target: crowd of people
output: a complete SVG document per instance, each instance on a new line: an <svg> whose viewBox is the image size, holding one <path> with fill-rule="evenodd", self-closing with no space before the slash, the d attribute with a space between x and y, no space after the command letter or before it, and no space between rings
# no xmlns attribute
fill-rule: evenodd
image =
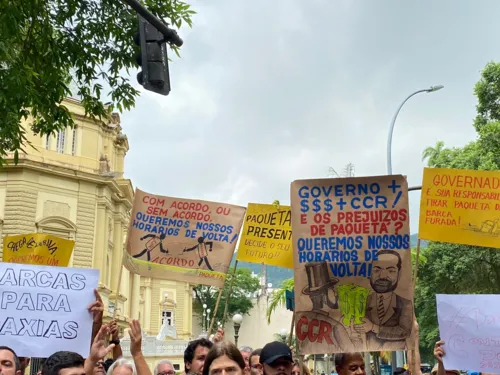
<svg viewBox="0 0 500 375"><path fill-rule="evenodd" d="M79 354L67 351L58 351L46 359L40 367L37 375L177 375L173 364L168 360L161 360L156 364L152 373L142 352L142 331L139 321L131 320L129 324L130 348L131 359L123 358L117 324L114 320L107 324L103 324L103 306L101 298L96 290L96 301L88 307L93 316L92 343L88 357L84 358ZM184 352L184 370L182 375L311 375L308 367L293 359L292 348L284 343L275 341L255 350L247 346L237 348L232 342L225 340L224 331L220 328L211 339L201 338L190 342ZM9 346L0 346L0 375L23 375L30 362L30 358L20 357ZM335 355L335 368L338 375L366 375L363 353L344 353ZM460 371L445 369L443 363L444 351L444 342L440 341L435 345L434 354L438 363L431 375L460 375ZM419 357L415 361L419 363Z"/></svg>

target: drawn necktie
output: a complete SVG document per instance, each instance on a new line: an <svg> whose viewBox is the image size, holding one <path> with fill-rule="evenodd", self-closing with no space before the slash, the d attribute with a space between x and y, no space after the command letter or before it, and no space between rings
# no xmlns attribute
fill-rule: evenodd
<svg viewBox="0 0 500 375"><path fill-rule="evenodd" d="M378 311L379 322L382 323L384 316L385 313L383 296L381 294L379 298L377 313Z"/></svg>

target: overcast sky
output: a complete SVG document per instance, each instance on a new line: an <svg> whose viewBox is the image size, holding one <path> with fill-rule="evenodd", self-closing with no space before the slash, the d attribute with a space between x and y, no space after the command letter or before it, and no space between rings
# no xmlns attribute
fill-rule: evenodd
<svg viewBox="0 0 500 375"><path fill-rule="evenodd" d="M356 177L386 174L386 148L389 123L400 102L413 91L440 84L446 87L437 93L416 95L405 106L397 120L393 141L393 173L407 175L411 186L421 184L422 170L421 154L424 148L442 139L447 146L462 146L476 137L472 125L476 103L473 87L486 63L492 60L500 61L499 23L500 1L488 1L306 0L199 0L190 2L196 12L192 29L181 29L179 33L184 40L181 60L174 56L170 68L172 93L165 97L146 92L139 98L135 109L122 115L122 124L130 142L130 149L126 161L126 174L137 188L161 195L221 201L246 206L247 202L270 203L276 199L288 205L290 182L297 179L326 177L330 166L340 172L348 162L354 163ZM411 233L417 232L420 194L410 192Z"/></svg>

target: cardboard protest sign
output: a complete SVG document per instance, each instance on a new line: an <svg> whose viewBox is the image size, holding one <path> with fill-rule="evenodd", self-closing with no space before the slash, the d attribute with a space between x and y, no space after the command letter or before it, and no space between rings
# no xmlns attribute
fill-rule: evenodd
<svg viewBox="0 0 500 375"><path fill-rule="evenodd" d="M443 357L445 369L465 369L485 373L497 373L500 366L500 323L499 319L500 313L500 306L498 295L436 295L438 321L441 340L445 341L444 348L447 354Z"/></svg>
<svg viewBox="0 0 500 375"><path fill-rule="evenodd" d="M168 197L149 194L137 189L135 195L133 208L127 238L127 251L124 255L124 265L129 271L144 276L222 287L232 258L245 213L245 207L213 202Z"/></svg>
<svg viewBox="0 0 500 375"><path fill-rule="evenodd" d="M419 234L420 239L469 245L500 248L500 172L450 169L424 168L420 209Z"/></svg>
<svg viewBox="0 0 500 375"><path fill-rule="evenodd" d="M6 343L21 357L48 357L55 352L64 350L76 352L85 357L89 354L92 326L92 317L87 308L95 300L94 289L98 287L99 270L42 266L8 263L0 263L0 335L2 342Z"/></svg>
<svg viewBox="0 0 500 375"><path fill-rule="evenodd" d="M403 175L392 176L307 180L294 181L291 186L295 292L296 333L301 353L317 354L362 351L374 351L410 349L414 346L411 334L413 322L413 293L411 279L411 263L407 183Z"/></svg>
<svg viewBox="0 0 500 375"><path fill-rule="evenodd" d="M5 236L3 243L3 262L42 265L58 266L67 267L72 254L75 242L47 234L41 233L31 233L12 236Z"/></svg>
<svg viewBox="0 0 500 375"><path fill-rule="evenodd" d="M281 206L278 208L274 205L249 203L245 217L242 234L237 255L237 260L254 263L262 263L269 265L289 268L293 268L293 264L291 220L291 212L289 206Z"/></svg>

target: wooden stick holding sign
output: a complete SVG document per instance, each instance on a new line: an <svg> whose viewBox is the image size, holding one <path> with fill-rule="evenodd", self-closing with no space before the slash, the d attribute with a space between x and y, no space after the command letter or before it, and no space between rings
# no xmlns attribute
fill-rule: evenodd
<svg viewBox="0 0 500 375"><path fill-rule="evenodd" d="M116 318L117 313L118 309L118 303L120 292L122 279L123 269L124 268L123 263L123 259L124 255L122 252L122 260L118 277L117 288L116 286L115 297L113 315L113 320L117 319Z"/></svg>
<svg viewBox="0 0 500 375"><path fill-rule="evenodd" d="M214 324L215 322L216 316L220 302L221 296L223 291L223 287L219 288L219 291L216 303L212 317L207 335L208 335L209 338L211 334L212 333Z"/></svg>
<svg viewBox="0 0 500 375"><path fill-rule="evenodd" d="M226 321L228 310L228 308L230 300L230 296L231 294L234 281L238 263L238 259L237 261L236 259L234 267L231 281L228 289L226 293L225 307L222 321L223 323Z"/></svg>
<svg viewBox="0 0 500 375"><path fill-rule="evenodd" d="M295 311L293 311L291 323L290 333L289 336L289 340L288 345L291 346L292 346L293 341L293 337L295 322Z"/></svg>
<svg viewBox="0 0 500 375"><path fill-rule="evenodd" d="M418 273L419 260L420 254L420 250L421 242L420 238L417 240L416 257L413 274L413 290L415 290Z"/></svg>

